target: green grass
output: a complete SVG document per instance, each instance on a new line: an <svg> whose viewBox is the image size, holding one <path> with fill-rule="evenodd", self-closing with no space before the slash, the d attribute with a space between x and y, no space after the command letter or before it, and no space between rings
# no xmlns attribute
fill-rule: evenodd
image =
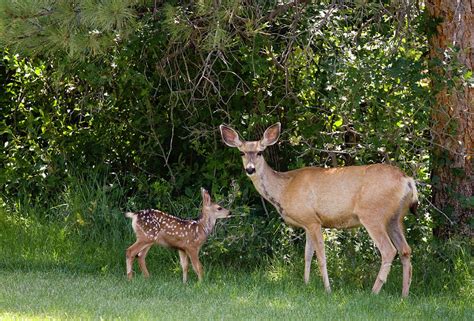
<svg viewBox="0 0 474 321"><path fill-rule="evenodd" d="M151 278L146 280L139 276L128 282L124 275L116 273L94 274L83 273L75 274L57 270L35 271L22 271L0 270L0 320L19 319L102 319L147 320L153 319L178 320L341 320L471 320L474 313L472 305L472 297L444 293L428 296L411 295L408 299L402 299L399 294L383 293L377 296L370 294L370 288L362 290L355 290L348 286L337 288L329 295L324 293L319 280L315 280L315 275L309 286L305 286L299 276L279 276L261 269L247 273L235 269L227 270L220 268L209 269L204 283L196 283L194 276L188 285L182 285L179 271L170 272L167 268L162 274L157 267Z"/></svg>

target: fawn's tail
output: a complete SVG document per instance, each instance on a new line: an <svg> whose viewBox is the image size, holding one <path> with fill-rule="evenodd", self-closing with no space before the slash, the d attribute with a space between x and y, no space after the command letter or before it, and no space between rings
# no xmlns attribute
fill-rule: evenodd
<svg viewBox="0 0 474 321"><path fill-rule="evenodd" d="M127 212L126 211L125 216L129 218L133 218L135 215L135 213L131 212Z"/></svg>

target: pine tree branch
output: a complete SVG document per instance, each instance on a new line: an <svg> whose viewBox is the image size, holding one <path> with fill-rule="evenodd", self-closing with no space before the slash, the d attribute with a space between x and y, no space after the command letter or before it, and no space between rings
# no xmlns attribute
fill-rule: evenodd
<svg viewBox="0 0 474 321"><path fill-rule="evenodd" d="M265 18L265 20L270 22L272 21L278 16L286 12L291 8L295 7L300 4L302 4L306 5L309 1L310 0L295 0L288 3L279 5L275 7L275 9L270 12Z"/></svg>

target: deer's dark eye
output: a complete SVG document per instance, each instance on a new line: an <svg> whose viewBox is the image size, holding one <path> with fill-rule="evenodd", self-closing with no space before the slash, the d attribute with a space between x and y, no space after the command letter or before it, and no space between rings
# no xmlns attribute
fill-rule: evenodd
<svg viewBox="0 0 474 321"><path fill-rule="evenodd" d="M219 211L221 211L223 208L219 206L217 209Z"/></svg>
<svg viewBox="0 0 474 321"><path fill-rule="evenodd" d="M246 155L245 154L244 152L240 152L240 154L242 157Z"/></svg>
<svg viewBox="0 0 474 321"><path fill-rule="evenodd" d="M262 150L261 152L260 150L258 153L257 151L257 156L262 156L263 154Z"/></svg>

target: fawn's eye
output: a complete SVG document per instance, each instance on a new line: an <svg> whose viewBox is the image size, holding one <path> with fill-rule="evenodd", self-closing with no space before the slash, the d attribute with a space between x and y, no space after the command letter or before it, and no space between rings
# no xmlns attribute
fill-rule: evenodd
<svg viewBox="0 0 474 321"><path fill-rule="evenodd" d="M223 209L223 208L219 206L217 209L219 211Z"/></svg>
<svg viewBox="0 0 474 321"><path fill-rule="evenodd" d="M245 154L244 152L240 152L240 154L242 157L246 155Z"/></svg>
<svg viewBox="0 0 474 321"><path fill-rule="evenodd" d="M258 153L257 151L257 156L262 156L263 154L262 150L261 152L260 150Z"/></svg>

